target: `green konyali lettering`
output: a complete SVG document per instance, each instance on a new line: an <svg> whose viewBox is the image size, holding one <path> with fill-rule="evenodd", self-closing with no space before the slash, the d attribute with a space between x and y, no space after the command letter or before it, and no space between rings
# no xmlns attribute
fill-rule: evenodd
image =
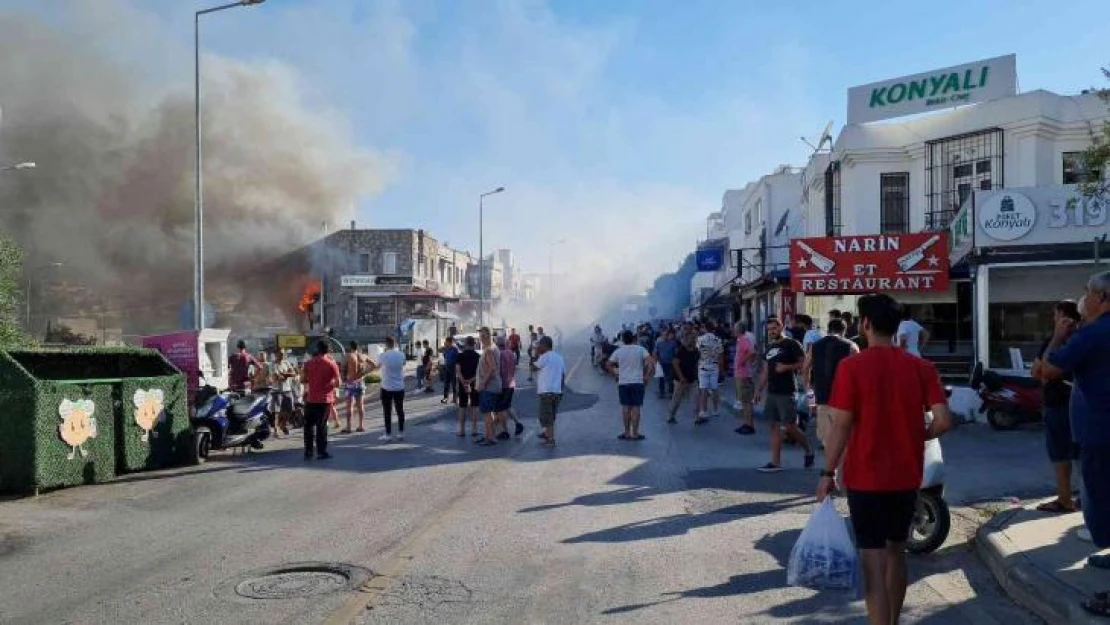
<svg viewBox="0 0 1110 625"><path fill-rule="evenodd" d="M973 89L975 85L973 85L971 81L972 75L972 70L969 69L965 71L963 84L962 89L966 91Z"/></svg>
<svg viewBox="0 0 1110 625"><path fill-rule="evenodd" d="M909 83L909 86L907 100L911 100L923 98L925 97L925 91L928 83L928 79L923 79L920 81L916 81Z"/></svg>
<svg viewBox="0 0 1110 625"><path fill-rule="evenodd" d="M983 66L981 70L980 76L979 87L984 87L987 83L989 68L989 66Z"/></svg>
<svg viewBox="0 0 1110 625"><path fill-rule="evenodd" d="M940 76L929 77L930 87L931 89L929 95L930 97L938 95L944 83L946 76L940 74Z"/></svg>
<svg viewBox="0 0 1110 625"><path fill-rule="evenodd" d="M873 108L876 106L885 106L886 103L883 99L888 87L880 87L872 90L869 106L869 108Z"/></svg>
<svg viewBox="0 0 1110 625"><path fill-rule="evenodd" d="M954 72L949 74L945 83L942 93L946 94L950 91L960 91L960 84L959 75Z"/></svg>
<svg viewBox="0 0 1110 625"><path fill-rule="evenodd" d="M894 104L901 102L905 97L907 89L906 85L903 83L897 83L889 88L887 96L887 103Z"/></svg>

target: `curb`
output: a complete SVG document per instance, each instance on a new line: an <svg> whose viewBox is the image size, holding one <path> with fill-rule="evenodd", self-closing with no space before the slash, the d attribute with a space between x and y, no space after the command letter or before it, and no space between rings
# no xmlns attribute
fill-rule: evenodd
<svg viewBox="0 0 1110 625"><path fill-rule="evenodd" d="M1087 597L1033 564L1006 535L1004 528L1017 511L1001 512L977 530L974 541L976 551L987 566L998 583L1010 598L1048 623L1082 625L1106 625L1109 621L1087 613L1079 604Z"/></svg>

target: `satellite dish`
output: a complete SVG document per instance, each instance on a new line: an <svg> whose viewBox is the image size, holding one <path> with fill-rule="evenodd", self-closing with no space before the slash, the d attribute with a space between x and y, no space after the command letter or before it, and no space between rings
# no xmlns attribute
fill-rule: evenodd
<svg viewBox="0 0 1110 625"><path fill-rule="evenodd" d="M790 209L787 209L782 216L779 221L774 232L774 236L780 236L783 231L786 227L788 216L789 218Z"/></svg>
<svg viewBox="0 0 1110 625"><path fill-rule="evenodd" d="M825 127L820 137L818 144L818 149L820 149L824 144L827 140L831 145L832 139L831 132L833 123L831 119Z"/></svg>

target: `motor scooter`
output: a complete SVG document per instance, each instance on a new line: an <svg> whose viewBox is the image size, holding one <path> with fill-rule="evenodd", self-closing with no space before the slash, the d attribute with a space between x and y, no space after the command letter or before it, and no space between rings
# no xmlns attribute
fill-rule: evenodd
<svg viewBox="0 0 1110 625"><path fill-rule="evenodd" d="M923 473L923 480L919 493L907 548L910 553L921 555L934 552L943 545L947 538L951 527L951 517L949 508L944 498L945 469L942 448L939 439L926 440ZM931 423L933 418L931 413L926 413L926 428ZM950 397L952 392L951 387L945 387L946 396Z"/></svg>
<svg viewBox="0 0 1110 625"><path fill-rule="evenodd" d="M982 362L974 366L969 386L977 391L982 401L979 413L986 413L987 422L996 430L1012 430L1026 423L1034 423L1042 420L1042 387L1040 381L1028 376L1006 375L990 370L984 370Z"/></svg>
<svg viewBox="0 0 1110 625"><path fill-rule="evenodd" d="M233 449L258 450L263 448L262 441L269 437L273 420L269 407L269 389L261 388L241 393L217 390L202 377L195 398L195 412L191 419L194 435L197 462L202 463L207 460L211 451Z"/></svg>

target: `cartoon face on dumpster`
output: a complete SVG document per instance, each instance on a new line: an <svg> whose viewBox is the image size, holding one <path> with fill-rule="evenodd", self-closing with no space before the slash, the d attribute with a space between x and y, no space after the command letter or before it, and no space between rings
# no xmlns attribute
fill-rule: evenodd
<svg viewBox="0 0 1110 625"><path fill-rule="evenodd" d="M141 442L148 442L150 436L156 425L165 419L164 404L164 392L160 389L145 390L137 389L134 394L133 401L136 409L134 415L135 422L143 432ZM157 431L152 435L157 438Z"/></svg>
<svg viewBox="0 0 1110 625"><path fill-rule="evenodd" d="M73 460L78 452L84 457L88 455L83 446L89 438L95 438L97 434L97 425L94 417L95 407L93 400L85 399L73 401L66 399L61 402L58 410L62 420L59 426L59 434L62 440L72 448L66 459Z"/></svg>

